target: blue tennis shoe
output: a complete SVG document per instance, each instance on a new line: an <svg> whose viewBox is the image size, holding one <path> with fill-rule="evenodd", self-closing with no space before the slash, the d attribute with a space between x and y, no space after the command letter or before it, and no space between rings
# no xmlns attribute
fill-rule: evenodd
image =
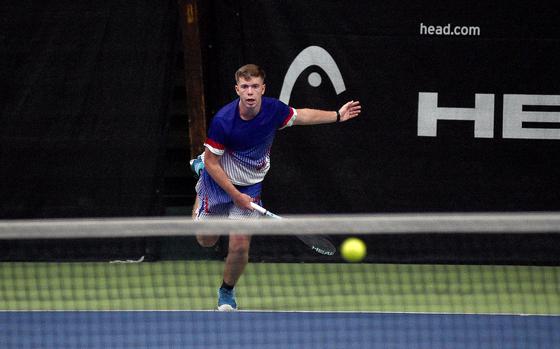
<svg viewBox="0 0 560 349"><path fill-rule="evenodd" d="M237 304L235 300L235 293L233 289L229 290L225 288L220 288L218 291L218 310L221 311L233 311L237 310Z"/></svg>
<svg viewBox="0 0 560 349"><path fill-rule="evenodd" d="M191 170L196 178L199 178L203 169L204 169L204 160L202 155L203 154L199 155L194 159L190 160L190 166Z"/></svg>

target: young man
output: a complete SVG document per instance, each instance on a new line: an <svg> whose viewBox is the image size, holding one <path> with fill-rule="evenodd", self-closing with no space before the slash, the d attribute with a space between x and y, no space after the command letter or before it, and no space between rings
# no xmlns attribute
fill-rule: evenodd
<svg viewBox="0 0 560 349"><path fill-rule="evenodd" d="M270 166L270 151L276 131L294 125L306 125L326 123L343 122L360 115L361 107L359 101L351 101L345 104L337 111L325 111L313 109L294 109L276 99L263 96L266 88L264 70L252 63L239 68L235 74L235 90L239 98L224 106L213 118L209 130L203 155L191 161L191 168L201 175L196 186L197 197L193 210L194 219L208 219L214 217L227 217L231 219L241 219L254 218L260 215L251 208L251 202L260 203L261 184ZM233 289L248 262L249 250L251 237L246 235L230 235L223 275L223 283L218 292L218 311L231 311L237 308ZM204 247L212 247L218 240L219 236L199 235L196 240Z"/></svg>

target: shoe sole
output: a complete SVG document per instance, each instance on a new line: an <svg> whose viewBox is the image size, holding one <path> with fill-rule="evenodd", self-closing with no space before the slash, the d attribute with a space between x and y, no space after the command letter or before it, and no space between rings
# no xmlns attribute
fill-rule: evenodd
<svg viewBox="0 0 560 349"><path fill-rule="evenodd" d="M224 304L219 306L218 306L217 310L219 311L228 312L232 312L237 310L237 309L232 307L232 306L228 304Z"/></svg>

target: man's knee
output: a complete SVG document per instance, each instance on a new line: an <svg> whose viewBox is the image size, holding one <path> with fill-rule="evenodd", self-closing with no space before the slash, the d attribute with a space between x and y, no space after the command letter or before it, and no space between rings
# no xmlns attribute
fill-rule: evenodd
<svg viewBox="0 0 560 349"><path fill-rule="evenodd" d="M198 196L196 196L195 201L193 204L192 213L191 211L191 216L193 220L197 218L197 214L200 203Z"/></svg>
<svg viewBox="0 0 560 349"><path fill-rule="evenodd" d="M232 254L243 255L247 255L249 251L250 241L250 237L246 236L235 235L231 235L229 239L230 239L228 251L228 253Z"/></svg>
<svg viewBox="0 0 560 349"><path fill-rule="evenodd" d="M197 241L201 246L206 247L213 247L217 242L219 238L219 236L201 235L197 235L196 237Z"/></svg>

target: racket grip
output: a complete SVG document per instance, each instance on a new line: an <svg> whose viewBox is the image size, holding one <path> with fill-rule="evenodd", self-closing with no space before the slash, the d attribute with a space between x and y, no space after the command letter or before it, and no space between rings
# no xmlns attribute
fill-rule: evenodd
<svg viewBox="0 0 560 349"><path fill-rule="evenodd" d="M278 219L282 218L281 217L269 211L255 203L251 202L251 207L263 215L273 218Z"/></svg>
<svg viewBox="0 0 560 349"><path fill-rule="evenodd" d="M266 214L267 210L264 208L253 202L251 202L251 207L260 213L264 215Z"/></svg>

